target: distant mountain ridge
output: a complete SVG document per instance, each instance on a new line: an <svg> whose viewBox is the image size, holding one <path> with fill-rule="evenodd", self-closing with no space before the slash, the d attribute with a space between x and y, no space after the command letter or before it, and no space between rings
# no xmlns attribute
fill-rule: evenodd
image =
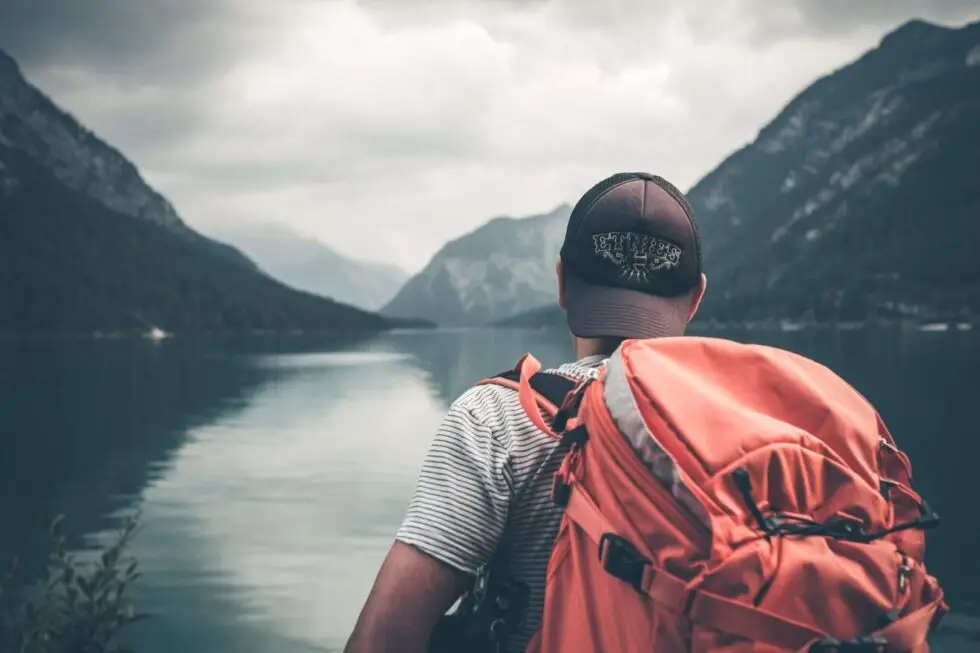
<svg viewBox="0 0 980 653"><path fill-rule="evenodd" d="M224 244L204 238L185 224L168 201L145 182L136 167L115 148L100 139L26 80L14 59L0 49L0 147L17 148L46 169L65 186L88 196L114 211L158 224L191 241L247 266L252 264L238 252Z"/></svg>
<svg viewBox="0 0 980 653"><path fill-rule="evenodd" d="M974 319L980 311L980 265L976 264L975 246L980 242L980 92L980 22L953 29L913 20L885 36L878 46L850 64L814 82L789 102L752 142L731 155L686 193L701 227L708 292L697 319L709 322L761 321L779 319L823 321ZM510 320L509 324L560 323L563 315L554 307Z"/></svg>
<svg viewBox="0 0 980 653"><path fill-rule="evenodd" d="M428 319L447 326L461 326L486 324L518 314L555 298L557 291L555 264L571 209L569 205L562 205L547 213L524 218L496 217L475 230L448 243L439 250L424 269L408 281L382 312L390 316Z"/></svg>
<svg viewBox="0 0 980 653"><path fill-rule="evenodd" d="M298 233L287 227L264 223L223 227L216 235L223 241L233 244L247 255L263 270L288 286L367 310L376 311L384 307L395 295L409 277L408 273L395 265L364 261L344 256L316 240Z"/></svg>
<svg viewBox="0 0 980 653"><path fill-rule="evenodd" d="M207 238L187 226L168 202L144 181L132 163L65 113L26 80L13 60L0 50L0 332L60 334L143 331L147 330L232 332L266 330L360 331L385 329L405 323L282 286L234 248Z"/></svg>
<svg viewBox="0 0 980 653"><path fill-rule="evenodd" d="M761 132L755 142L732 155L687 194L703 227L705 264L718 282L702 308L720 320L769 316L777 305L786 307L789 318L811 314L818 318L925 317L956 313L964 303L976 310L980 280L969 243L980 242L979 195L976 170L980 170L980 67L980 23L952 29L912 20L884 37L877 48L806 88Z"/></svg>

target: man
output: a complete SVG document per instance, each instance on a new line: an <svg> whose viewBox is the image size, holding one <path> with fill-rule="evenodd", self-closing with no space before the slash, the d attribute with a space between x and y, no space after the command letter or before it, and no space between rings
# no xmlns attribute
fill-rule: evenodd
<svg viewBox="0 0 980 653"><path fill-rule="evenodd" d="M345 650L349 653L424 653L434 625L472 583L475 570L489 562L494 574L526 583L531 591L524 627L508 641L506 651L521 652L540 623L547 564L563 513L551 498L552 477L560 464L564 448L536 428L523 411L514 390L494 385L481 385L468 390L453 403L429 450L408 513L383 564ZM559 304L565 311L577 360L553 371L582 380L594 375L623 339L681 336L703 297L707 281L701 270L700 241L693 213L680 192L662 178L640 173L620 173L598 183L579 200L570 217L557 267Z"/></svg>

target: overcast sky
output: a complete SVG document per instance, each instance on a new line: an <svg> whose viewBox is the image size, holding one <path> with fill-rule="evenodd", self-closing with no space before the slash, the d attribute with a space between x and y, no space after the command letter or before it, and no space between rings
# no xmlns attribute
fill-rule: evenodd
<svg viewBox="0 0 980 653"><path fill-rule="evenodd" d="M496 214L527 215L573 201L592 183L616 170L645 170L663 175L685 190L735 148L747 142L797 91L875 45L884 33L916 15L951 26L980 18L980 0L552 0L0 0L0 46L19 60L29 77L56 101L133 160L190 225L211 233L248 220L285 223L350 255L397 263L414 272L447 240L469 231Z"/></svg>

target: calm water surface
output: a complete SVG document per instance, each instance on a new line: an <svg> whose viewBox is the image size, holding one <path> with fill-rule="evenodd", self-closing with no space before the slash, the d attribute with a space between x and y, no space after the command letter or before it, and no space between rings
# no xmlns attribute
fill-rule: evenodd
<svg viewBox="0 0 980 653"><path fill-rule="evenodd" d="M546 363L558 363L571 353L562 334L479 330L389 335L356 343L306 339L203 342L0 343L0 551L30 558L44 538L44 524L53 514L64 512L81 548L93 544L124 515L139 509L144 527L134 548L145 572L135 594L141 608L155 615L129 636L141 653L297 653L340 650L407 505L424 451L448 404L478 378L509 367L527 350ZM727 335L787 347L830 365L874 401L897 439L912 458L918 487L945 521L930 540L929 565L943 582L957 615L954 627L972 629L980 604L977 520L980 516L980 493L972 481L978 475L977 410L980 399L980 337L974 333L927 333L890 331L808 332ZM980 650L954 637L944 650Z"/></svg>

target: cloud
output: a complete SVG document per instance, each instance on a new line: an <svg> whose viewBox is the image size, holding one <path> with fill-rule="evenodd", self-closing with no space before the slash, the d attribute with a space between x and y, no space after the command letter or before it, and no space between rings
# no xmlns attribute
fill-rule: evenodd
<svg viewBox="0 0 980 653"><path fill-rule="evenodd" d="M707 12L700 3L596 0L283 0L274 4L255 0L95 0L83 4L69 0L0 0L0 41L55 100L133 158L192 225L219 234L245 219L283 222L350 254L419 268L443 242L472 229L493 215L546 211L562 201L574 201L590 184L614 170L641 169L658 172L685 188L747 140L795 94L816 77L860 54L915 11L912 1L867 2L832 12L838 0L771 3L760 0L717 0ZM980 15L972 2L933 2L923 17L957 22Z"/></svg>
<svg viewBox="0 0 980 653"><path fill-rule="evenodd" d="M216 31L218 19L230 15L222 12L231 6L211 0L199 3L183 1L167 2L155 0L148 2L132 2L128 0L0 0L0 46L8 49L27 67L64 64L71 61L116 76L139 70L138 74L149 75L173 71L186 72L209 62L203 55L205 47L223 39L228 30L224 27ZM201 39L200 35L210 31L211 40ZM165 52L166 58L158 57Z"/></svg>

